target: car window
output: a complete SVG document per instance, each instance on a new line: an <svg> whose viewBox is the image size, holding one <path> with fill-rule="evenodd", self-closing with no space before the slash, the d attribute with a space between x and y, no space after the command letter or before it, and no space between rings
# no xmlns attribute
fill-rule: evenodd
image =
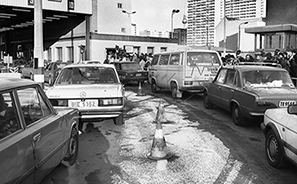
<svg viewBox="0 0 297 184"><path fill-rule="evenodd" d="M187 55L187 65L192 66L193 66L206 63L211 64L220 64L220 61L217 54L215 53L211 53L195 52L188 52Z"/></svg>
<svg viewBox="0 0 297 184"><path fill-rule="evenodd" d="M292 81L288 72L284 71L280 71L258 70L255 70L251 71L247 71L243 73L243 82L245 87L292 87L293 89L294 85Z"/></svg>
<svg viewBox="0 0 297 184"><path fill-rule="evenodd" d="M137 70L141 70L141 68L139 64L134 62L130 62L132 63L122 63L121 66L122 70L132 70L130 69Z"/></svg>
<svg viewBox="0 0 297 184"><path fill-rule="evenodd" d="M217 77L216 82L218 83L222 83L223 84L226 77L227 70L225 69L221 69Z"/></svg>
<svg viewBox="0 0 297 184"><path fill-rule="evenodd" d="M169 60L169 55L165 54L167 55L161 55L159 63L159 65L167 65Z"/></svg>
<svg viewBox="0 0 297 184"><path fill-rule="evenodd" d="M12 99L12 93L7 93L9 92L0 94L0 140L5 137L21 129L21 125L17 115L16 110L15 104Z"/></svg>
<svg viewBox="0 0 297 184"><path fill-rule="evenodd" d="M157 65L158 61L160 55L155 55L152 60L152 65Z"/></svg>
<svg viewBox="0 0 297 184"><path fill-rule="evenodd" d="M170 58L169 66L170 65L179 65L180 61L180 54L172 54Z"/></svg>
<svg viewBox="0 0 297 184"><path fill-rule="evenodd" d="M230 86L234 84L235 72L235 70L231 69L229 69L227 73L226 82L225 83L226 85L230 85Z"/></svg>
<svg viewBox="0 0 297 184"><path fill-rule="evenodd" d="M87 67L80 67L66 68L61 71L59 78L58 78L56 83L57 85L78 84L118 84L119 82L117 77L116 72L113 68L101 67L85 66Z"/></svg>
<svg viewBox="0 0 297 184"><path fill-rule="evenodd" d="M25 122L27 126L51 114L51 111L47 104L46 104L44 100L37 89L32 87L33 88L22 89L17 91L18 96L20 103L21 108L23 116L24 116Z"/></svg>

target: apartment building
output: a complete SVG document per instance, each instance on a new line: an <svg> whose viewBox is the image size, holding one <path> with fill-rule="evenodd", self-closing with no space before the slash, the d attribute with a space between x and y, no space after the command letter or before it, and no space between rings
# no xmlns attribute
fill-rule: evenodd
<svg viewBox="0 0 297 184"><path fill-rule="evenodd" d="M265 18L266 14L266 0L188 0L188 17L187 40L187 45L206 46L214 46L216 38L216 27L223 19L225 14L229 18L243 20L247 19L249 20L254 19Z"/></svg>

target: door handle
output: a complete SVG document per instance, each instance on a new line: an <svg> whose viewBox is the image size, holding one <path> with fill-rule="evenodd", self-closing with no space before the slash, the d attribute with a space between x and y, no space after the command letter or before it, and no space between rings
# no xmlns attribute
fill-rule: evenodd
<svg viewBox="0 0 297 184"><path fill-rule="evenodd" d="M229 90L233 93L234 93L234 90Z"/></svg>
<svg viewBox="0 0 297 184"><path fill-rule="evenodd" d="M38 142L41 138L41 133L39 133L33 136L33 141L34 143Z"/></svg>

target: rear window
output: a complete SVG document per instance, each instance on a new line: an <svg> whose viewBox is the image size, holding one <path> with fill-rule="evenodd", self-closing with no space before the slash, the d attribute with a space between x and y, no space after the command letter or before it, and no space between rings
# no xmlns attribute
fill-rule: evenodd
<svg viewBox="0 0 297 184"><path fill-rule="evenodd" d="M77 84L112 84L119 83L115 70L112 68L101 67L85 66L87 67L82 67L64 68L61 72L56 82L56 85Z"/></svg>
<svg viewBox="0 0 297 184"><path fill-rule="evenodd" d="M191 66L195 65L199 65L207 63L208 64L220 64L220 61L218 55L215 53L211 53L195 52L188 52L187 55L187 65Z"/></svg>
<svg viewBox="0 0 297 184"><path fill-rule="evenodd" d="M124 70L141 70L141 68L139 64L138 63L134 63L130 62L132 63L125 63L121 64L121 69Z"/></svg>

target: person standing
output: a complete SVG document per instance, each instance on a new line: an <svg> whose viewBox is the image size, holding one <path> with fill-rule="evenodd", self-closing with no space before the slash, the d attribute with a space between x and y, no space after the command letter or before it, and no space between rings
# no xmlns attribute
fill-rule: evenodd
<svg viewBox="0 0 297 184"><path fill-rule="evenodd" d="M290 71L291 77L297 77L297 54L296 56L297 51L295 48L292 52L292 54L289 61L290 65Z"/></svg>

